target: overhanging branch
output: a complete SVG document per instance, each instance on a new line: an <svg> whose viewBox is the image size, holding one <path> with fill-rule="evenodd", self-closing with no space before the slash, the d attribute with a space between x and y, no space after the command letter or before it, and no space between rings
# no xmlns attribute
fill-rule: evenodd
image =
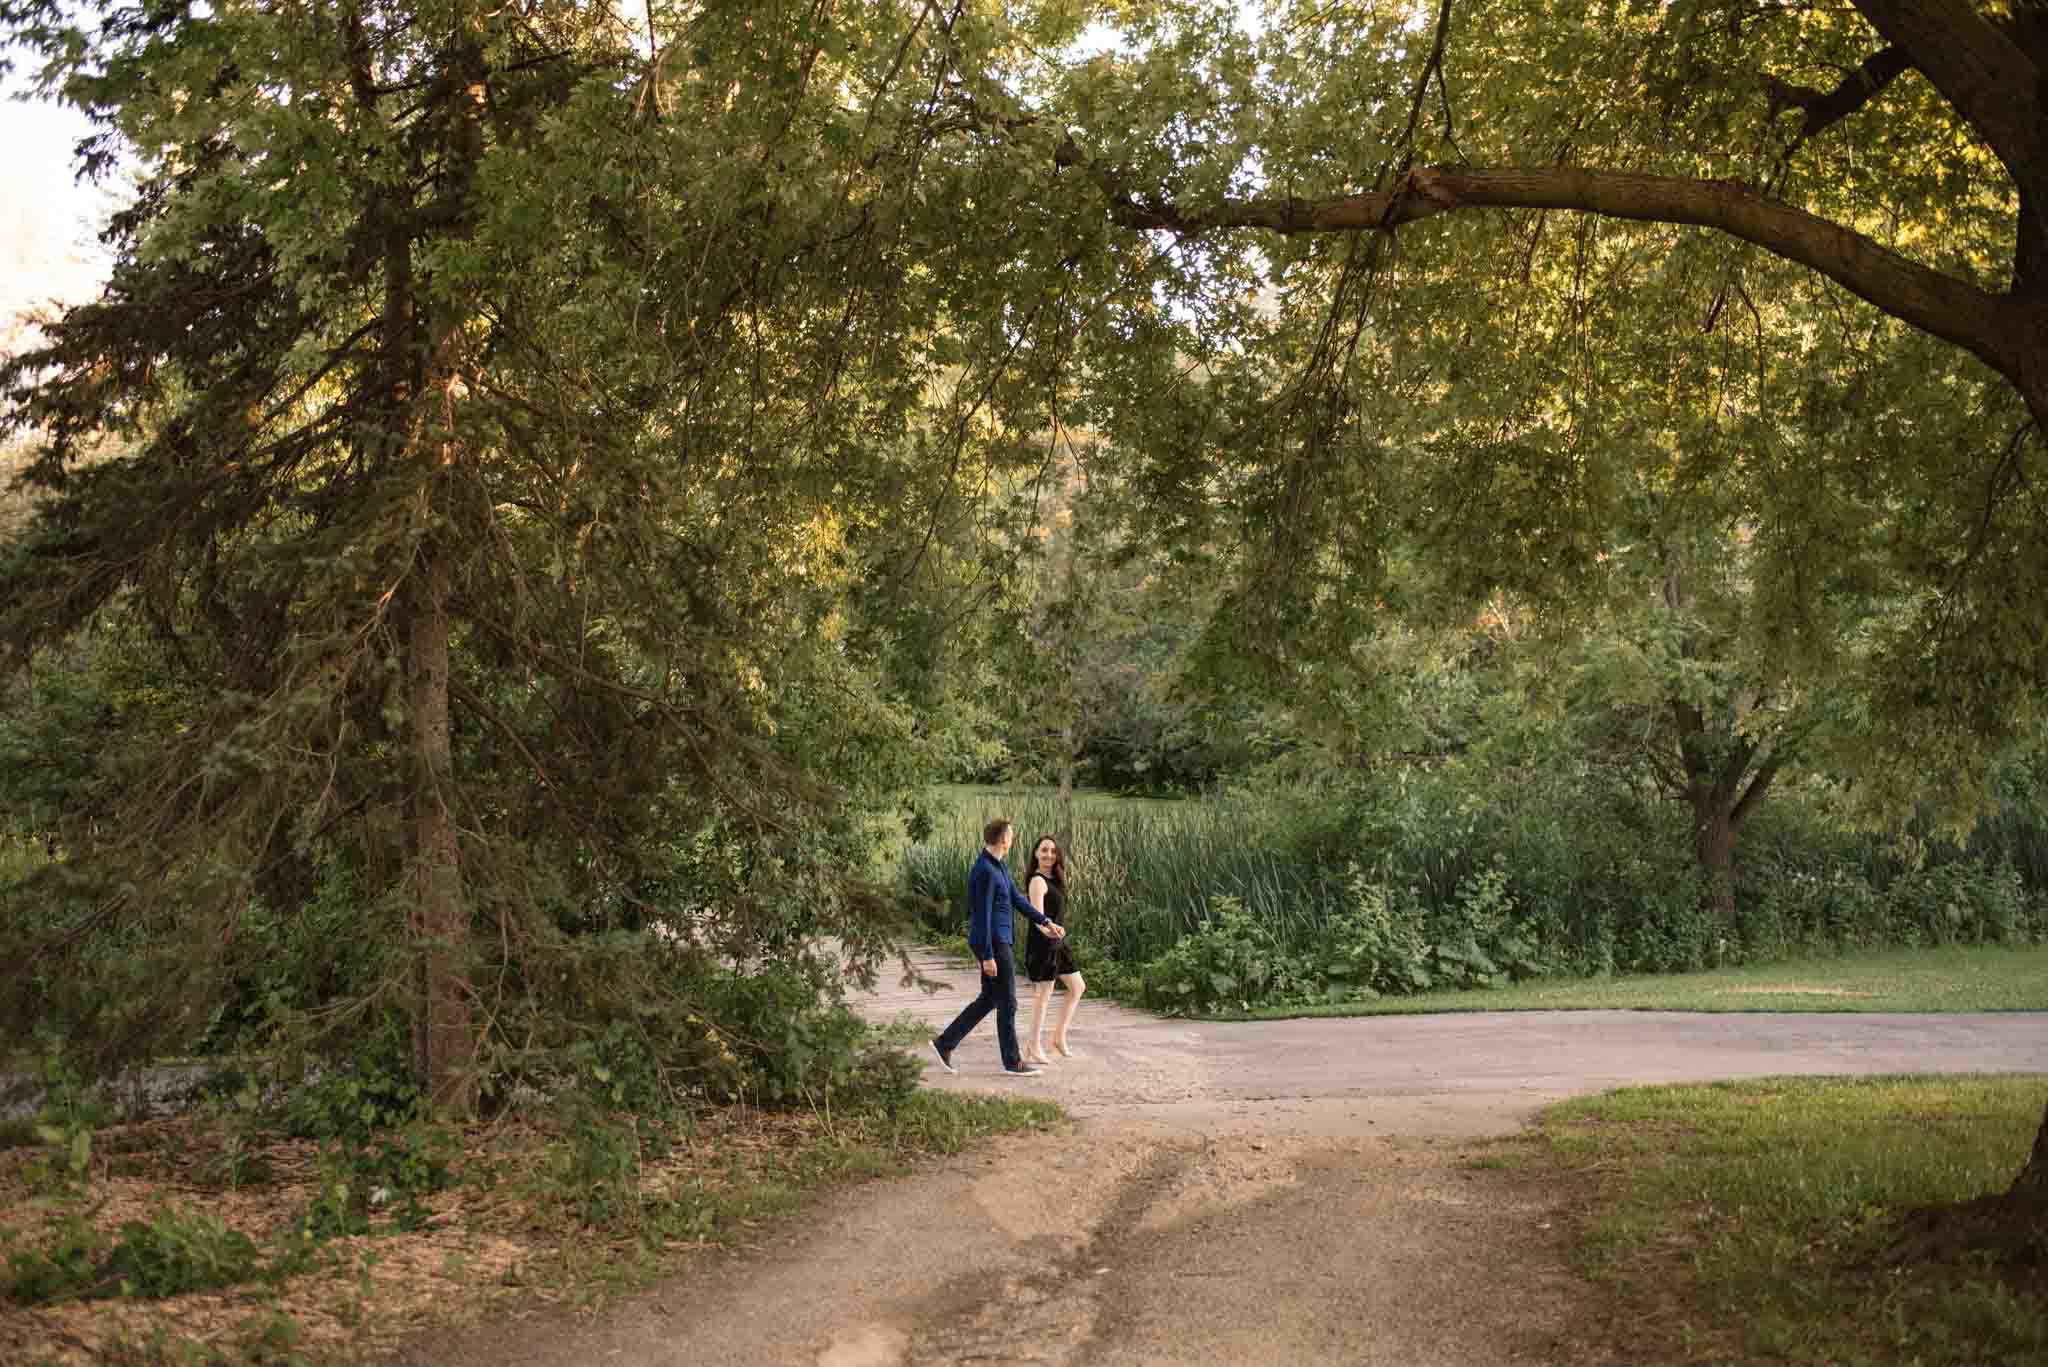
<svg viewBox="0 0 2048 1367"><path fill-rule="evenodd" d="M1784 82L1773 77L1764 78L1774 111L1794 107L1803 110L1805 116L1787 156L1821 132L1861 109L1903 72L1913 67L1910 58L1897 46L1889 46L1870 56L1832 90L1825 92Z"/></svg>
<svg viewBox="0 0 2048 1367"><path fill-rule="evenodd" d="M2017 382L2021 369L2019 304L1897 255L1869 238L1736 183L1573 168L1477 168L1438 166L1414 169L1389 191L1321 198L1228 201L1197 207L1112 194L1112 217L1125 227L1193 234L1222 229L1259 229L1286 234L1389 228L1459 210L1488 207L1575 210L1628 220L1700 226L1721 231L1821 273L1878 308L1930 334L1969 350Z"/></svg>

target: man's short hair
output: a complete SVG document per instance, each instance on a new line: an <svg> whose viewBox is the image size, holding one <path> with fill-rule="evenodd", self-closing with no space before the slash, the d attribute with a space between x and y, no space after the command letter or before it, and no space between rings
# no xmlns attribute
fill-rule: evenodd
<svg viewBox="0 0 2048 1367"><path fill-rule="evenodd" d="M995 818L987 823L984 829L984 845L992 847L1000 842L1004 834L1012 828L1014 823L1006 818Z"/></svg>

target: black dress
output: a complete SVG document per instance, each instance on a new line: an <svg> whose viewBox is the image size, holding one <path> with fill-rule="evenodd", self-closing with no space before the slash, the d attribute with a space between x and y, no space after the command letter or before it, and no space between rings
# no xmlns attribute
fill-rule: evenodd
<svg viewBox="0 0 2048 1367"><path fill-rule="evenodd" d="M1080 971L1065 939L1056 940L1046 935L1033 921L1028 930L1025 954L1027 978L1034 983L1052 981L1063 975ZM1048 919L1057 924L1064 925L1065 898L1062 889L1048 879L1042 908ZM1029 877L1036 878L1043 876L1034 873Z"/></svg>

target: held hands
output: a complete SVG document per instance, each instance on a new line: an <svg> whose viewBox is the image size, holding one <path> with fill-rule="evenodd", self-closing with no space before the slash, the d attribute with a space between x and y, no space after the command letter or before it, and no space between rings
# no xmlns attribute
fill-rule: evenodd
<svg viewBox="0 0 2048 1367"><path fill-rule="evenodd" d="M1054 940L1064 939L1066 933L1064 927L1048 920L1041 928L1042 932ZM997 962L992 958L982 959L980 964L983 975L989 977L997 976Z"/></svg>

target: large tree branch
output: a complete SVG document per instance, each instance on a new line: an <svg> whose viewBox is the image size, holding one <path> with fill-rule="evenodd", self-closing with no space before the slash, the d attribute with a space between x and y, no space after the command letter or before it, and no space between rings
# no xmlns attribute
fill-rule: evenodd
<svg viewBox="0 0 2048 1367"><path fill-rule="evenodd" d="M1751 811L1763 798L1783 765L1784 755L1775 751L1772 756L1760 767L1741 796L1734 804L1730 812L1730 824L1740 825Z"/></svg>
<svg viewBox="0 0 2048 1367"><path fill-rule="evenodd" d="M1863 62L1831 91L1825 92L1791 84L1766 75L1765 81L1774 113L1786 107L1798 107L1805 115L1790 152L1864 106L1913 64L1900 47L1887 46Z"/></svg>
<svg viewBox="0 0 2048 1367"><path fill-rule="evenodd" d="M2042 71L2009 32L1989 20L1971 0L1854 0L1856 7L1887 42L1903 50L1953 108L1982 137L2026 192L2048 194L2048 157L2044 157L2040 95Z"/></svg>
<svg viewBox="0 0 2048 1367"><path fill-rule="evenodd" d="M2022 305L1902 257L1866 237L1759 193L1740 183L1569 168L1474 168L1440 166L1414 169L1388 192L1306 199L1247 200L1184 208L1169 201L1141 202L1111 190L1115 220L1128 227L1192 234L1219 229L1252 228L1287 234L1385 229L1462 209L1489 207L1576 210L1630 220L1694 225L1719 230L1823 274L1890 315L1974 353L2026 390Z"/></svg>

